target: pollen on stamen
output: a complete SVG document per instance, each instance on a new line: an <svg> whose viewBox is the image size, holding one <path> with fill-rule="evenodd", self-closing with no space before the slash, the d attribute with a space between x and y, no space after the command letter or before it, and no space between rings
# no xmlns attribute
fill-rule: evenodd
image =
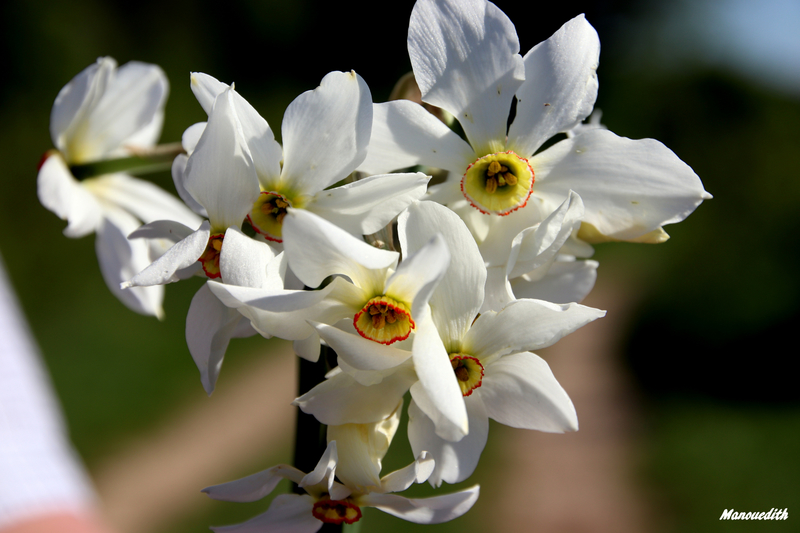
<svg viewBox="0 0 800 533"><path fill-rule="evenodd" d="M331 500L329 496L325 496L315 503L312 508L312 515L319 520L325 523L330 523L339 525L343 523L352 524L356 522L362 517L362 513L359 507L347 500Z"/></svg>
<svg viewBox="0 0 800 533"><path fill-rule="evenodd" d="M415 325L407 305L386 296L379 296L370 299L354 317L353 325L362 337L387 345L408 338Z"/></svg>
<svg viewBox="0 0 800 533"><path fill-rule="evenodd" d="M282 223L287 213L287 208L292 207L292 203L284 196L276 192L265 191L260 194L247 218L254 230L262 235L267 239L274 242L282 242Z"/></svg>
<svg viewBox="0 0 800 533"><path fill-rule="evenodd" d="M205 250L199 259L202 265L203 270L209 278L214 279L221 277L220 264L220 255L223 243L224 235L223 233L219 233L210 236L208 243Z"/></svg>
<svg viewBox="0 0 800 533"><path fill-rule="evenodd" d="M484 367L476 357L460 353L451 353L450 358L452 367L463 396L468 396L472 394L474 390L481 386L484 373Z"/></svg>
<svg viewBox="0 0 800 533"><path fill-rule="evenodd" d="M468 167L461 180L461 187L462 193L472 206L485 214L506 215L525 206L531 194L535 179L533 170L527 159L522 158L512 151L507 151L484 156L475 161Z"/></svg>

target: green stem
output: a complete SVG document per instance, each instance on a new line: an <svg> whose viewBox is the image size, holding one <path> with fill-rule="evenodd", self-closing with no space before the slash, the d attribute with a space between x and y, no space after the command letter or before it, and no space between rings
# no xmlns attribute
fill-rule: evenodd
<svg viewBox="0 0 800 533"><path fill-rule="evenodd" d="M70 170L76 179L81 180L102 175L123 172L138 175L154 173L170 169L173 161L177 155L186 153L179 142L154 147L150 149L140 150L132 156L88 162L69 166Z"/></svg>

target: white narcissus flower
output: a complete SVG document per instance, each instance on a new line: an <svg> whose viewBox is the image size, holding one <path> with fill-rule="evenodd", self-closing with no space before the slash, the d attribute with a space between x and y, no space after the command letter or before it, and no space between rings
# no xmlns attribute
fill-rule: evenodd
<svg viewBox="0 0 800 533"><path fill-rule="evenodd" d="M362 491L334 481L339 460L336 441L331 441L314 471L308 474L288 465L279 465L239 480L202 489L213 499L226 501L249 502L258 500L268 495L282 479L288 479L302 487L307 495L289 494L277 496L266 512L242 524L210 528L216 532L290 531L294 533L316 533L325 523L338 524L355 524L362 516L361 507L373 507L408 521L423 524L433 524L445 522L461 516L471 508L479 496L478 485L454 493L427 498L413 499L390 493L405 490L414 483L424 482L434 467L429 454L423 453L411 464L380 479L380 487L372 491Z"/></svg>
<svg viewBox="0 0 800 533"><path fill-rule="evenodd" d="M282 124L283 149L274 139L274 135L264 119L238 93L234 99L234 105L253 159L262 193L251 206L248 218L254 229L270 241L279 242L283 240L282 223L288 208L309 210L355 235L372 234L383 228L413 200L423 196L429 178L421 173L393 174L389 176L374 176L338 187L327 189L350 175L365 158L372 127L372 101L369 89L361 77L353 71L328 73L316 89L303 93L287 107ZM195 73L192 77L192 88L199 102L208 113L215 97L228 86L205 74Z"/></svg>
<svg viewBox="0 0 800 533"><path fill-rule="evenodd" d="M347 319L352 329L360 335L357 339L371 345L375 343L390 345L408 338L415 329L415 315L425 307L432 290L447 268L449 253L442 239L433 236L430 242L398 265L399 253L375 248L309 211L289 208L283 222L284 247L288 262L296 276L308 287L319 287L327 277L337 276L322 290L291 295L281 292L217 284L212 285L212 290L223 302L251 319L257 330L283 338L298 340L308 339L298 354L312 360L318 357L318 338L315 328L308 322L331 324ZM409 357L411 353L385 346L377 348L370 367L363 370L373 370L394 367ZM289 298L313 300L316 307L305 310L305 315L280 313L288 310ZM340 361L346 365L348 352L341 352ZM358 367L358 361L349 361Z"/></svg>
<svg viewBox="0 0 800 533"><path fill-rule="evenodd" d="M431 484L462 481L473 471L486 441L489 417L510 426L547 431L577 430L577 420L573 405L542 359L528 352L552 345L566 335L606 313L574 303L560 305L537 300L518 300L497 313L492 311L479 315L483 302L486 272L476 246L469 239L468 231L455 214L440 205L430 202L421 202L411 206L399 219L401 248L410 254L419 248L434 228L450 227L448 246L460 252L451 259L451 267L430 298L431 319L436 328L426 335L417 334L413 348L415 368L421 380L411 387L413 402L410 407L409 436L414 450L430 450L437 463ZM459 440L457 421L452 416L454 400L441 394L445 386L456 386L468 419L468 434ZM425 381L421 369L427 365L437 367L437 372L429 372Z"/></svg>
<svg viewBox="0 0 800 533"><path fill-rule="evenodd" d="M564 336L591 321L604 315L602 311L572 303L562 305L536 300L517 300L499 313L491 311L478 316L483 302L486 271L476 245L464 223L451 210L432 202L415 202L399 219L399 233L403 252L413 254L436 233L441 233L449 249L454 251L447 271L434 290L425 313L418 317L411 358L394 367L380 363L391 360L392 354L383 354L383 348L330 326L317 325L318 334L351 366L358 365L358 372L345 368L297 399L295 403L322 422L331 425L374 422L384 419L409 388L413 399L409 432L414 450L432 449L437 465L431 480L433 485L465 479L473 470L486 441L489 417L511 426L548 431L566 431L578 428L573 405L544 361L529 351L550 346Z"/></svg>
<svg viewBox="0 0 800 533"><path fill-rule="evenodd" d="M451 207L464 218L479 243L498 238L509 244L519 232L543 220L574 191L582 197L585 207L581 237L592 241L615 240L659 242L667 237L660 227L686 218L703 200L710 198L696 174L663 144L653 140L629 140L599 128L583 128L538 154L537 150L554 135L571 131L590 114L597 95L598 35L582 15L570 20L549 39L532 48L523 58L519 54L519 43L513 24L501 10L487 0L418 0L413 10L409 27L408 46L413 69L424 102L442 108L453 115L464 129L466 141L418 105L404 100L375 105L373 132L367 158L360 168L367 172L379 172L421 164L448 170L447 182L431 188L432 198ZM514 121L507 127L513 98L517 97Z"/></svg>
<svg viewBox="0 0 800 533"><path fill-rule="evenodd" d="M102 274L111 291L128 307L139 313L162 316L163 287L140 288L124 292L119 285L147 266L166 249L163 242L128 241L127 236L142 224L169 217L191 227L201 220L178 200L155 185L122 173L103 175L78 181L71 173L70 166L132 155L154 146L160 134L168 88L166 77L158 66L132 61L119 68L113 58L103 57L77 75L59 93L52 108L50 130L56 150L47 153L38 173L38 196L44 206L69 223L64 234L75 239L96 232L96 249Z"/></svg>
<svg viewBox="0 0 800 533"><path fill-rule="evenodd" d="M159 221L143 228L131 237L143 237L156 236L180 238L165 254L124 284L122 288L157 285L178 281L182 270L195 268L199 262L207 276L212 279L221 277L220 254L224 244L225 233L228 228L239 227L259 193L258 183L252 160L237 117L233 109L234 101L233 91L229 88L218 96L206 127L187 162L183 177L183 187L208 214L208 220L203 222L196 231L167 221Z"/></svg>

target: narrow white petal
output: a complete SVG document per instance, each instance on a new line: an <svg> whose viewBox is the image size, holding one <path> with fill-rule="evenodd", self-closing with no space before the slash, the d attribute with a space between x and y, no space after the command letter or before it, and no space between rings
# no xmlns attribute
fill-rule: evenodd
<svg viewBox="0 0 800 533"><path fill-rule="evenodd" d="M204 488L201 490L214 500L237 502L251 502L259 500L271 493L280 481L284 479L289 479L298 484L306 474L292 466L281 464L237 480Z"/></svg>
<svg viewBox="0 0 800 533"><path fill-rule="evenodd" d="M220 255L220 270L222 278L226 284L250 287L261 288L268 286L267 275L267 264L275 258L275 253L269 245L255 240L245 235L235 226L226 231Z"/></svg>
<svg viewBox="0 0 800 533"><path fill-rule="evenodd" d="M392 472L381 478L381 489L379 492L385 493L390 492L400 492L405 490L415 483L421 483L427 480L433 472L435 466L435 462L431 454L426 451L422 451L417 457L414 462L399 470Z"/></svg>
<svg viewBox="0 0 800 533"><path fill-rule="evenodd" d="M598 91L597 69L599 63L600 43L597 33L581 14L563 25L553 36L532 48L524 57L526 80L517 91L517 106L516 117L509 130L509 147L523 157L530 157L547 140L554 135L572 129L591 113Z"/></svg>
<svg viewBox="0 0 800 533"><path fill-rule="evenodd" d="M294 403L306 413L315 416L322 424L337 425L352 423L367 423L380 421L390 416L405 393L416 379L412 368L401 367L398 371L386 378L379 385L367 386L359 384L355 379L343 372L337 374L317 385L307 393L296 399Z"/></svg>
<svg viewBox="0 0 800 533"><path fill-rule="evenodd" d="M387 280L385 292L390 297L412 303L411 313L412 317L422 314L435 288L448 269L451 255L444 238L441 234L436 234L428 243L401 262L393 275Z"/></svg>
<svg viewBox="0 0 800 533"><path fill-rule="evenodd" d="M393 346L381 344L354 334L348 333L337 328L323 324L312 322L319 335L334 349L341 360L357 370L364 371L382 371L396 367L411 358L411 352L399 349Z"/></svg>
<svg viewBox="0 0 800 533"><path fill-rule="evenodd" d="M285 251L294 274L309 287L318 287L326 277L337 274L346 276L366 291L375 294L381 293L385 282L385 269L395 266L399 257L398 253L375 248L318 216L304 210L290 209L283 221L282 229Z"/></svg>
<svg viewBox="0 0 800 533"><path fill-rule="evenodd" d="M606 315L604 311L574 303L566 304L555 304L539 300L517 300L498 313L488 312L479 316L461 342L463 351L481 359L482 364L486 365L494 358L511 353L543 348L553 344L563 337L590 322Z"/></svg>
<svg viewBox="0 0 800 533"><path fill-rule="evenodd" d="M240 224L250 210L260 191L252 160L233 109L231 91L227 90L218 96L207 126L195 150L188 160L185 172L185 189L200 204L207 210L213 228L218 231Z"/></svg>
<svg viewBox="0 0 800 533"><path fill-rule="evenodd" d="M483 305L480 313L484 314L488 311L499 311L517 299L513 291L506 272L506 265L487 268L487 275L485 287L485 297Z"/></svg>
<svg viewBox="0 0 800 533"><path fill-rule="evenodd" d="M412 396L421 410L433 420L437 435L447 440L458 441L469 432L468 418L462 394L451 365L448 354L429 315L425 313L417 322L417 331L414 338L412 351L415 370L419 379L411 388Z"/></svg>
<svg viewBox="0 0 800 533"><path fill-rule="evenodd" d="M202 219L193 212L182 202L153 183L124 174L114 174L94 179L85 181L85 185L99 198L116 205L132 214L144 223L148 223L158 220L173 220L190 227L198 227Z"/></svg>
<svg viewBox="0 0 800 533"><path fill-rule="evenodd" d="M543 170L537 177L534 193L555 205L561 203L571 189L580 194L585 206L584 222L591 224L602 235L621 240L631 240L671 223L679 222L689 215L704 199L710 198L697 175L669 149L659 142L651 139L631 140L602 129L590 129L574 137L562 141L533 158L532 165Z"/></svg>
<svg viewBox="0 0 800 533"><path fill-rule="evenodd" d="M158 285L178 281L175 273L196 263L207 246L210 235L210 227L208 221L204 221L198 230L174 245L162 256L127 282L123 284L123 288L138 286Z"/></svg>
<svg viewBox="0 0 800 533"><path fill-rule="evenodd" d="M74 131L70 144L77 147L78 153L72 154L80 161L90 161L100 159L120 148L138 148L129 141L141 130L150 128L153 121L160 127L161 115L168 93L168 81L162 70L156 65L132 61L120 67L110 79L101 99L85 118L85 124ZM154 135L150 132L148 141L152 143Z"/></svg>
<svg viewBox="0 0 800 533"><path fill-rule="evenodd" d="M464 399L469 421L469 433L457 442L448 441L436 434L433 421L413 402L408 406L409 420L408 431L409 441L415 454L427 451L431 454L435 462L434 469L427 481L434 487L439 487L443 481L449 483L457 483L466 479L474 472L487 441L489 428L489 419L481 397L475 393Z"/></svg>
<svg viewBox="0 0 800 533"><path fill-rule="evenodd" d="M381 489L382 484L380 474L383 459L387 452L399 425L402 402L402 398L397 404L393 413L385 419L373 423L361 424L327 425L327 438L329 442L336 441L337 445L338 457L336 476L342 483L355 492L369 492Z"/></svg>
<svg viewBox="0 0 800 533"><path fill-rule="evenodd" d="M556 303L581 302L591 291L594 286L597 276L598 261L586 260L584 261L556 261L550 267L543 278L537 279L530 279L524 275L510 280L511 288L515 297L520 299L524 298L544 300Z"/></svg>
<svg viewBox="0 0 800 533"><path fill-rule="evenodd" d="M324 453L318 462L314 470L306 475L298 484L301 487L307 487L320 484L325 484L328 490L331 488L334 482L335 472L338 460L338 450L336 442L329 442Z"/></svg>
<svg viewBox="0 0 800 533"><path fill-rule="evenodd" d="M97 229L101 223L103 212L100 205L95 197L73 177L60 154L53 154L46 159L39 170L37 184L38 196L42 205L64 220L68 220L68 226L64 229L64 234L69 237L78 238L91 233Z"/></svg>
<svg viewBox="0 0 800 533"><path fill-rule="evenodd" d="M72 157L73 148L79 148L80 143L75 143L74 138L81 128L85 127L89 115L103 96L107 86L117 66L116 61L109 57L102 57L73 78L67 85L62 88L56 98L51 112L50 129L51 137L55 146L63 153L70 162L77 162Z"/></svg>
<svg viewBox="0 0 800 533"><path fill-rule="evenodd" d="M374 105L372 134L366 158L358 169L370 174L378 174L419 165L424 165L445 169L461 177L468 165L474 161L476 157L472 147L447 126L418 104L404 99Z"/></svg>
<svg viewBox="0 0 800 533"><path fill-rule="evenodd" d="M324 77L319 87L312 91L305 92L291 103L285 113L282 126L282 137L284 145L284 164L281 178L300 193L313 194L346 177L364 160L372 126L372 104L370 91L361 77L352 71L348 73L340 72L331 72Z"/></svg>
<svg viewBox="0 0 800 533"><path fill-rule="evenodd" d="M232 337L246 328L240 328L241 322L248 320L235 310L227 307L209 290L208 284L204 284L193 297L186 319L186 338L188 347L201 375L201 382L208 395L213 392L228 345ZM250 328L250 334L256 333Z"/></svg>
<svg viewBox="0 0 800 533"><path fill-rule="evenodd" d="M489 416L500 423L513 427L551 432L577 431L578 423L576 411L568 395L557 381L546 362L534 353L523 352L504 357L487 366L480 392Z"/></svg>
<svg viewBox="0 0 800 533"><path fill-rule="evenodd" d="M415 202L398 218L398 231L402 249L407 254L412 254L427 244L434 235L441 233L451 253L451 259L447 272L439 283L430 300L431 311L433 319L448 350L458 351L457 345L461 338L477 315L483 302L486 269L475 241L461 219L448 208L432 202Z"/></svg>
<svg viewBox="0 0 800 533"><path fill-rule="evenodd" d="M320 191L305 208L349 232L357 236L375 233L386 226L404 209L413 201L423 197L430 177L420 173L405 173L373 176L335 188Z"/></svg>
<svg viewBox="0 0 800 533"><path fill-rule="evenodd" d="M249 102L236 91L232 91L233 97L233 105L238 119L242 127L242 132L247 143L258 174L262 182L276 180L280 174L280 162L282 158L282 149L275 139L274 134L266 121L252 106ZM209 116L213 108L214 101L218 95L229 88L229 86L204 73L191 73L191 89L206 112Z"/></svg>
<svg viewBox="0 0 800 533"><path fill-rule="evenodd" d="M190 209L195 213L204 218L208 218L207 210L187 191L185 186L186 180L186 168L188 161L188 156L184 154L179 154L173 161L171 172L173 178L173 182L175 186L179 196Z"/></svg>
<svg viewBox="0 0 800 533"><path fill-rule="evenodd" d="M98 229L95 245L100 269L107 286L120 301L135 312L163 318L162 304L164 291L163 286L137 287L125 290L120 287L121 283L129 279L151 263L148 244L143 241L130 241L126 236L127 232L138 225L138 221L123 212L118 212L111 218L106 218Z"/></svg>
<svg viewBox="0 0 800 533"><path fill-rule="evenodd" d="M499 151L505 146L506 126L514 94L525 78L523 61L519 53L519 43L514 26L505 14L493 4L484 0L451 0L447 1L421 0L414 5L409 26L408 46L413 70L424 101L449 111L459 121L475 151L481 154Z"/></svg>
<svg viewBox="0 0 800 533"><path fill-rule="evenodd" d="M446 522L455 519L469 511L477 500L479 495L479 489L477 485L462 491L428 498L412 499L393 494L382 494L372 493L361 498L363 505L377 508L387 513L411 522L423 524L436 524Z"/></svg>
<svg viewBox="0 0 800 533"><path fill-rule="evenodd" d="M175 243L180 241L192 234L195 230L179 222L168 220L158 220L138 227L128 235L128 239L163 239Z"/></svg>
<svg viewBox="0 0 800 533"><path fill-rule="evenodd" d="M310 495L285 494L275 497L267 511L241 524L211 527L210 529L216 533L314 533L322 527L323 523L312 515L314 500Z"/></svg>
<svg viewBox="0 0 800 533"><path fill-rule="evenodd" d="M549 266L555 259L564 244L574 231L579 229L584 212L584 207L581 199L574 191L570 191L568 197L560 206L535 228L530 228L521 232L513 239L507 267L508 277L513 278L536 269Z"/></svg>

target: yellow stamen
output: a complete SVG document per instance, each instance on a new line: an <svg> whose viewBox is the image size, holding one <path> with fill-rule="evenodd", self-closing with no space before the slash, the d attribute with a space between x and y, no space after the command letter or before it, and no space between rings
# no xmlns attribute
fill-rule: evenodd
<svg viewBox="0 0 800 533"><path fill-rule="evenodd" d="M354 317L353 323L359 334L368 339L387 345L408 338L411 331L415 326L414 322L410 315L409 306L386 296L380 296L370 299Z"/></svg>

